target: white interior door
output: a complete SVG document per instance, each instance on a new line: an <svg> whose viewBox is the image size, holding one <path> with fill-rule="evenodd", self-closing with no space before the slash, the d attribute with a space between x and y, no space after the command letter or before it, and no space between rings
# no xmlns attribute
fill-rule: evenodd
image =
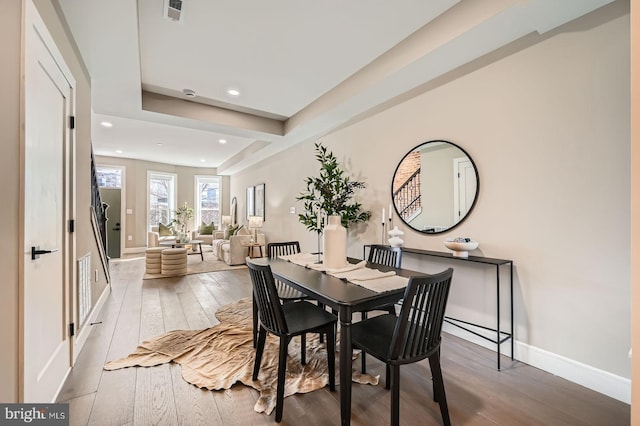
<svg viewBox="0 0 640 426"><path fill-rule="evenodd" d="M454 159L454 223L456 223L465 216L472 206L477 190L477 183L475 170L471 162L467 157Z"/></svg>
<svg viewBox="0 0 640 426"><path fill-rule="evenodd" d="M69 120L72 110L72 96L74 83L61 59L32 3L26 3L24 110L24 280L22 311L24 376L22 381L23 402L53 402L71 364L71 340L68 329L70 321L71 280L67 256L70 240L66 225L68 213L67 207L70 134ZM48 252L32 260L32 247Z"/></svg>

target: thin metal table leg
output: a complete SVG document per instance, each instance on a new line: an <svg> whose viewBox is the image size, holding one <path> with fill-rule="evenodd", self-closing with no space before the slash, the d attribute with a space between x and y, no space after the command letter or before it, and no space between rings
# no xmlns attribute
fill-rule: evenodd
<svg viewBox="0 0 640 426"><path fill-rule="evenodd" d="M514 318L513 295L513 264L511 261L510 266L510 293L511 301L510 299L511 329L511 359L514 360Z"/></svg>
<svg viewBox="0 0 640 426"><path fill-rule="evenodd" d="M496 274L497 296L497 341L497 369L500 370L501 368L500 364L501 348L500 316L500 274L499 265L496 265Z"/></svg>

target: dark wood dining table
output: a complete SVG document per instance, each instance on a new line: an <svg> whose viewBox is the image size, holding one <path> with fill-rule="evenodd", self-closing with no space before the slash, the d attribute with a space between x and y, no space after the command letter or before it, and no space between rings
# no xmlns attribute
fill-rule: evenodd
<svg viewBox="0 0 640 426"><path fill-rule="evenodd" d="M340 328L339 351L339 383L341 418L341 425L349 425L351 416L352 357L353 353L351 341L351 328L353 313L373 309L378 306L397 302L403 297L404 288L379 293L332 276L326 273L283 260L262 258L250 260L259 264L269 264L275 278L293 287L319 302L336 310L338 314ZM384 272L389 271L395 271L397 275L406 277L415 276L424 276L424 273L367 263L367 267L377 269ZM362 260L349 258L350 263L356 263Z"/></svg>

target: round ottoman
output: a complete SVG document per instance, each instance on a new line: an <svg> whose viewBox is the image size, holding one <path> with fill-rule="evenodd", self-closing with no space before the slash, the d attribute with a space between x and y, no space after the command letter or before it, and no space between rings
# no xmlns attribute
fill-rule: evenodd
<svg viewBox="0 0 640 426"><path fill-rule="evenodd" d="M167 276L171 276L186 275L187 271L187 248L172 248L162 250L161 255L161 274Z"/></svg>
<svg viewBox="0 0 640 426"><path fill-rule="evenodd" d="M153 247L151 248L147 248L145 252L145 266L146 264L145 272L148 274L161 274L161 252L166 249L163 247Z"/></svg>

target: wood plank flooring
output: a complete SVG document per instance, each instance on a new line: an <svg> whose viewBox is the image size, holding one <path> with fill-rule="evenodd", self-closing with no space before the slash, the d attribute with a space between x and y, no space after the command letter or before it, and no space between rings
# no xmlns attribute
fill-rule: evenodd
<svg viewBox="0 0 640 426"><path fill-rule="evenodd" d="M103 372L102 367L106 361L126 356L144 339L175 329L203 329L218 323L214 314L219 307L251 294L251 283L246 269L200 274L177 278L143 280L144 259L112 262L112 291L78 360L59 395L58 401L70 403L70 425L229 425L262 425L275 423L274 416L255 413L253 407L258 396L257 391L238 384L225 391L207 391L188 384L181 377L180 366L173 364L147 368L131 368ZM495 371L495 353L445 333L442 348L442 366L452 425L604 425L630 425L630 409L628 405L524 364L503 357L503 371ZM401 367L401 425L440 425L441 421L438 406L433 402L429 368L427 361ZM339 392L330 392L326 389L285 398L283 425L339 425ZM377 386L353 384L352 425L389 425L389 393L382 383ZM384 376L384 365L368 356L368 372Z"/></svg>

